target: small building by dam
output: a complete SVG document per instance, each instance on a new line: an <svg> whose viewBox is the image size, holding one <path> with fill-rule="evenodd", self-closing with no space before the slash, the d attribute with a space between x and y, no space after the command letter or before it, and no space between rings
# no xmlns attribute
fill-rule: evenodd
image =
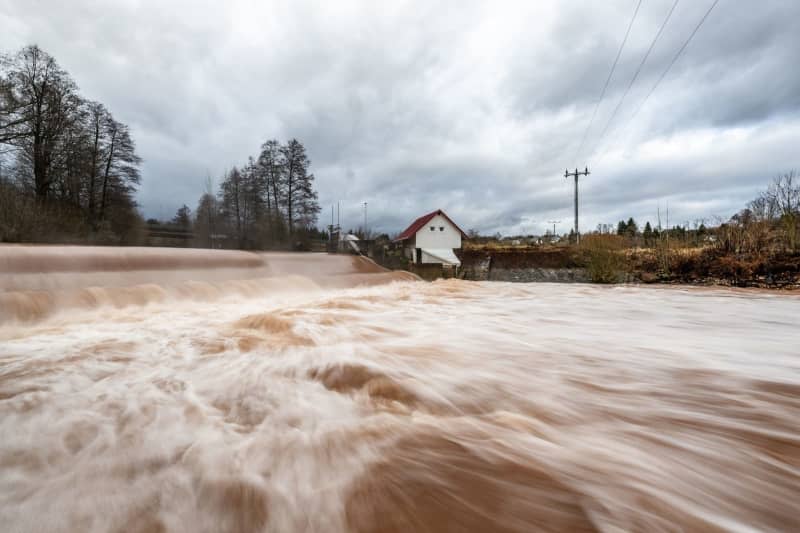
<svg viewBox="0 0 800 533"><path fill-rule="evenodd" d="M414 265L420 265L431 264L456 269L461 263L454 251L462 248L462 238L467 238L465 233L441 208L417 218L393 241L402 245L404 256Z"/></svg>

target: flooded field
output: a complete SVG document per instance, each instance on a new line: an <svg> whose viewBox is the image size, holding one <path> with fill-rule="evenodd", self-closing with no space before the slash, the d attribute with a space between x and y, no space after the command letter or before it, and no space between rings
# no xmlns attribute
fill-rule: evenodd
<svg viewBox="0 0 800 533"><path fill-rule="evenodd" d="M362 258L308 254L258 254L188 250L0 247L0 523L3 531L237 532L686 531L797 531L800 524L800 296L714 289L607 287L585 285L481 283L459 281L419 282L408 274L386 272Z"/></svg>

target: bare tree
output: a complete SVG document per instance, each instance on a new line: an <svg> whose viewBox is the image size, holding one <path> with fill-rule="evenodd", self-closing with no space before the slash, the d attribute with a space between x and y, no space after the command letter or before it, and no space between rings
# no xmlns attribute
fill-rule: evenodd
<svg viewBox="0 0 800 533"><path fill-rule="evenodd" d="M46 198L55 179L51 171L70 116L80 104L75 85L67 73L59 67L54 58L33 44L24 48L5 65L8 72L5 85L11 92L10 100L14 102L16 112L8 123L14 125L5 127L5 136L10 138L9 142L18 147L32 167L35 194L39 198Z"/></svg>
<svg viewBox="0 0 800 533"><path fill-rule="evenodd" d="M112 242L124 234L130 234L125 224L139 225L140 221L132 194L140 180L138 167L141 162L127 126L115 120L102 104L82 99L72 78L58 65L54 58L33 44L0 60L0 155L4 169L4 179L17 188L19 193L34 197L42 212L68 214L74 234L91 238L103 228L104 239ZM69 232L69 227L48 227L42 221L30 235L37 232L44 234ZM41 221L66 220L60 216L42 216Z"/></svg>
<svg viewBox="0 0 800 533"><path fill-rule="evenodd" d="M305 148L297 139L293 139L281 148L284 169L283 180L285 191L286 218L290 237L292 236L296 225L307 227L315 223L320 210L317 200L317 194L313 187L314 175L309 173L310 161L306 154Z"/></svg>
<svg viewBox="0 0 800 533"><path fill-rule="evenodd" d="M211 248L215 247L214 241L219 217L216 197L214 196L212 178L208 176L205 183L205 191L199 200L197 208L195 212L195 220L194 224L196 237L200 246Z"/></svg>
<svg viewBox="0 0 800 533"><path fill-rule="evenodd" d="M105 139L110 115L103 105L97 102L86 102L86 128L88 132L88 156L86 182L86 210L91 224L96 224L98 217L98 199L100 187L100 179L105 147Z"/></svg>
<svg viewBox="0 0 800 533"><path fill-rule="evenodd" d="M221 199L222 213L234 230L239 248L254 248L258 239L258 230L256 223L259 218L262 188L257 175L254 171L254 164L249 164L241 170L235 167L230 171L221 184Z"/></svg>
<svg viewBox="0 0 800 533"><path fill-rule="evenodd" d="M768 189L766 195L780 221L786 236L788 248L793 251L798 250L798 221L800 221L800 180L798 180L796 171L792 170L775 178Z"/></svg>
<svg viewBox="0 0 800 533"><path fill-rule="evenodd" d="M17 92L14 89L14 81L10 74L15 64L15 58L5 55L0 55L0 145L9 144L13 141L25 135L25 130L23 127L26 119L22 111L24 107L18 96Z"/></svg>
<svg viewBox="0 0 800 533"><path fill-rule="evenodd" d="M127 126L115 120L109 114L106 119L106 129L107 143L104 155L104 172L102 180L101 199L99 215L100 219L104 219L106 215L106 208L115 198L130 199L131 194L140 181L139 165L141 160L135 151L135 145Z"/></svg>
<svg viewBox="0 0 800 533"><path fill-rule="evenodd" d="M285 183L284 174L285 168L281 145L277 140L271 139L262 144L261 151L257 162L259 170L263 177L265 187L264 192L270 240L276 241L281 239L284 226L281 209L284 202L284 187Z"/></svg>

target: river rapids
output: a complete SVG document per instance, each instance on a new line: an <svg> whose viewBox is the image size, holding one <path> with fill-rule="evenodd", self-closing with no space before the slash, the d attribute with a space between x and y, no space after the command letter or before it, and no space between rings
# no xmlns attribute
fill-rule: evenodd
<svg viewBox="0 0 800 533"><path fill-rule="evenodd" d="M421 282L408 274L385 271L364 258L318 254L271 254L194 250L6 246L0 248L0 526L4 532L291 532L800 531L800 296L736 290L447 281Z"/></svg>

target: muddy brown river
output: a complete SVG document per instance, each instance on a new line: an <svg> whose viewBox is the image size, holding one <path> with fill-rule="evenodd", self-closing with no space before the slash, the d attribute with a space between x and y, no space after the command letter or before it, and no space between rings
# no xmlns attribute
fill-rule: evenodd
<svg viewBox="0 0 800 533"><path fill-rule="evenodd" d="M800 531L800 296L774 293L708 289L441 281L426 284L405 273L387 272L363 258L317 254L265 254L196 250L0 246L0 525L3 532L271 532Z"/></svg>

